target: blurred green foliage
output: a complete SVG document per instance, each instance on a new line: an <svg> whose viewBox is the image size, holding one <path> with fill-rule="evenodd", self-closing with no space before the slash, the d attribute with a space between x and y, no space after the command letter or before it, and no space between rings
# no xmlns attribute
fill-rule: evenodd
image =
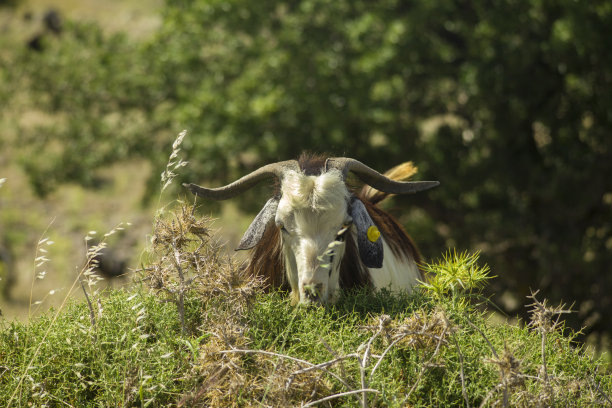
<svg viewBox="0 0 612 408"><path fill-rule="evenodd" d="M53 125L22 131L32 151L22 159L35 187L42 195L61 182L74 181L95 186L94 169L112 162L137 157L149 158L161 172L174 135L184 128L191 130L183 145L191 162L183 177L204 184L227 182L262 164L295 156L305 149L355 157L380 170L410 159L420 167L420 179L439 179L443 185L430 193L398 200L416 209L403 217L427 257L437 255L445 246L482 250L482 258L501 276L490 286L497 297L510 293L521 303L533 286L553 301L576 301L578 312L569 319L575 329L587 320L587 332L612 333L612 321L607 317L612 306L612 160L610 136L612 114L612 5L609 1L539 0L527 2L454 0L377 1L317 0L290 1L168 1L163 10L163 24L153 38L138 44L121 35L104 35L96 26L73 23L41 53L24 52L12 66L13 82L25 86L38 109L54 114ZM507 304L508 314L524 311Z"/></svg>
<svg viewBox="0 0 612 408"><path fill-rule="evenodd" d="M43 38L44 52L37 52L27 49L19 55L12 71L11 83L27 86L32 108L47 114L45 122L21 130L21 140L25 147L22 162L37 193L43 196L61 183L77 182L87 186L95 186L97 182L93 170L112 163L136 157L155 157L156 139L152 136L160 123L151 119L164 99L159 96L160 82L157 75L149 75L147 59L142 59L142 45L131 43L124 34L104 35L100 27L90 24L68 23L61 38L49 36Z"/></svg>

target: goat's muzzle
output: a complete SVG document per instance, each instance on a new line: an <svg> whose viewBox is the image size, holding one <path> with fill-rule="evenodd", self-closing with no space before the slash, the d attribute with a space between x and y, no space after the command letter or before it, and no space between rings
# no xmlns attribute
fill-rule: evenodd
<svg viewBox="0 0 612 408"><path fill-rule="evenodd" d="M302 290L303 292L303 296L302 300L304 300L309 303L321 303L325 301L323 298L323 283L318 283L316 284L308 284L304 285Z"/></svg>

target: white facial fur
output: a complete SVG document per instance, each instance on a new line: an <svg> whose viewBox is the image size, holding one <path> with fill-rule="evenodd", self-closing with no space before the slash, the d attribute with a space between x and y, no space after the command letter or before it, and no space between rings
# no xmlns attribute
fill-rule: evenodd
<svg viewBox="0 0 612 408"><path fill-rule="evenodd" d="M303 303L333 301L339 285L339 268L345 248L345 243L336 241L339 232L350 219L346 209L350 195L344 183L341 173L335 169L318 176L309 176L292 171L288 172L283 178L281 186L281 198L279 202L275 222L282 232L283 250L288 279L291 285L293 299ZM333 247L333 256L323 256L331 243Z"/></svg>

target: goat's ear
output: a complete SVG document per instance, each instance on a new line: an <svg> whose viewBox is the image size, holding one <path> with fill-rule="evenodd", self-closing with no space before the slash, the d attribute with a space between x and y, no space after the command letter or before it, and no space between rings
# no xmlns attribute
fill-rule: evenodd
<svg viewBox="0 0 612 408"><path fill-rule="evenodd" d="M352 218L357 231L357 241L360 258L365 265L370 268L381 268L383 263L383 244L378 229L369 215L362 201L353 197L349 207L349 213Z"/></svg>
<svg viewBox="0 0 612 408"><path fill-rule="evenodd" d="M253 248L261 239L268 225L275 217L279 201L277 198L270 198L252 222L243 236L236 250L244 250Z"/></svg>

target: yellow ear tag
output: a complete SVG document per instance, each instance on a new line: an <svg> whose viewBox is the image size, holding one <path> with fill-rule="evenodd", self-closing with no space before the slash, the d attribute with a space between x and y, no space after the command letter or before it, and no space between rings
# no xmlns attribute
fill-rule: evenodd
<svg viewBox="0 0 612 408"><path fill-rule="evenodd" d="M368 240L372 242L377 242L380 237L380 232L377 227L373 225L368 228L367 233Z"/></svg>

